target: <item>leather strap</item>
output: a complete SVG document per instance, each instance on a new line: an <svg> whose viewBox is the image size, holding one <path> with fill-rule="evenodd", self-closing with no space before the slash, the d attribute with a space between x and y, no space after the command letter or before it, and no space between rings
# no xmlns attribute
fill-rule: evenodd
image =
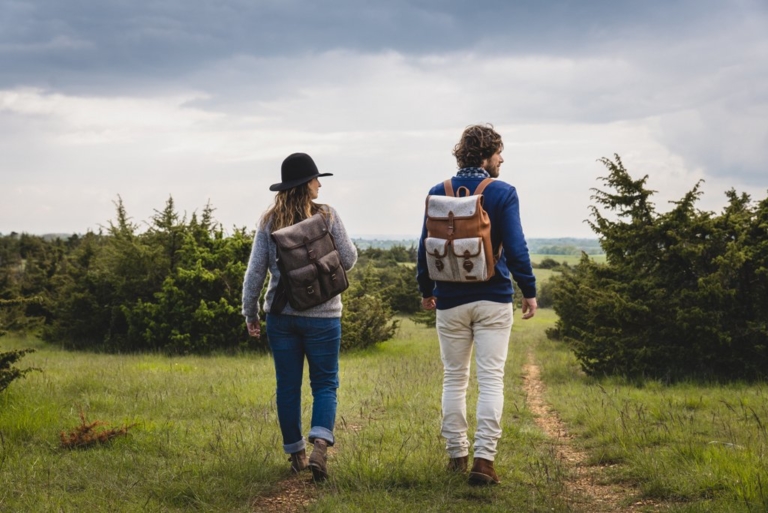
<svg viewBox="0 0 768 513"><path fill-rule="evenodd" d="M445 195L453 197L454 193L452 185L452 179L448 179L444 181Z"/></svg>
<svg viewBox="0 0 768 513"><path fill-rule="evenodd" d="M488 177L483 180L477 187L473 195L479 195L483 193L485 189L489 184L493 182L492 178ZM497 251L494 253L494 258L497 263L501 257L503 246L500 244Z"/></svg>
<svg viewBox="0 0 768 513"><path fill-rule="evenodd" d="M280 314L283 310L288 302L288 298L286 293L284 280L282 276L279 280L270 310L270 313L275 314Z"/></svg>
<svg viewBox="0 0 768 513"><path fill-rule="evenodd" d="M481 181L477 187L473 195L478 195L482 194L485 189L489 184L493 182L492 178L488 177ZM455 194L453 188L451 179L446 179L443 183L445 190L445 195L453 197Z"/></svg>
<svg viewBox="0 0 768 513"><path fill-rule="evenodd" d="M489 177L490 178L485 178L477 187L473 195L478 195L482 194L485 189L489 184L493 182L493 179Z"/></svg>

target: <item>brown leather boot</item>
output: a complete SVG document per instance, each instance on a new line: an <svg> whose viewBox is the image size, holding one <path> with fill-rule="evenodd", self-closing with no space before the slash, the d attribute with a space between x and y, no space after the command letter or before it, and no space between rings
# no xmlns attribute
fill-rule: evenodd
<svg viewBox="0 0 768 513"><path fill-rule="evenodd" d="M500 481L493 467L493 461L481 458L474 458L474 462L468 480L470 485L494 485L499 483Z"/></svg>
<svg viewBox="0 0 768 513"><path fill-rule="evenodd" d="M468 456L463 456L465 457L449 458L447 470L451 472L463 473L467 471L468 465Z"/></svg>
<svg viewBox="0 0 768 513"><path fill-rule="evenodd" d="M306 455L306 451L307 450L303 449L299 451L291 454L289 460L291 464L291 470L297 474L304 470L308 467L308 460Z"/></svg>
<svg viewBox="0 0 768 513"><path fill-rule="evenodd" d="M327 468L327 441L320 439L315 439L313 451L310 456L309 461L309 466L312 472L314 481L323 481L328 477Z"/></svg>

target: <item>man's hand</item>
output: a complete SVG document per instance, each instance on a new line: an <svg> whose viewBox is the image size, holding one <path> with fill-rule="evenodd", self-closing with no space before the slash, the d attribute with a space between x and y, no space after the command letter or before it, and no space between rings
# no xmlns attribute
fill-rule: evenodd
<svg viewBox="0 0 768 513"><path fill-rule="evenodd" d="M258 321L254 323L246 323L249 335L252 337L257 338L260 336L260 324Z"/></svg>
<svg viewBox="0 0 768 513"><path fill-rule="evenodd" d="M426 310L434 310L436 307L436 298L434 296L430 297L422 298L422 308Z"/></svg>
<svg viewBox="0 0 768 513"><path fill-rule="evenodd" d="M537 302L536 298L523 298L522 303L522 310L523 316L521 317L525 320L532 318L535 314L537 309Z"/></svg>

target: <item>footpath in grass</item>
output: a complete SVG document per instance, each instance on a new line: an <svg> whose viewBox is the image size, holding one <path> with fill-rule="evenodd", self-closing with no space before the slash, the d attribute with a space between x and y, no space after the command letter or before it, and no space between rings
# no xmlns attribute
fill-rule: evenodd
<svg viewBox="0 0 768 513"><path fill-rule="evenodd" d="M587 455L586 465L596 470L601 484L628 487L634 495L624 501L625 507L638 503L652 505L643 509L682 512L768 512L768 386L764 383L664 383L654 380L631 382L619 378L595 379L587 377L581 372L573 355L563 344L550 341L543 337L535 345L535 358L547 387L545 398L567 427L572 445Z"/></svg>

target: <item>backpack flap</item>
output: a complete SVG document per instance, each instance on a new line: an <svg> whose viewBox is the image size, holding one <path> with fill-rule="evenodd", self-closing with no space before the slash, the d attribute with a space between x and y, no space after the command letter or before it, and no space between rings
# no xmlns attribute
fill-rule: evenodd
<svg viewBox="0 0 768 513"><path fill-rule="evenodd" d="M331 252L326 255L317 261L317 266L320 272L331 275L338 271L341 266L340 258L338 252Z"/></svg>
<svg viewBox="0 0 768 513"><path fill-rule="evenodd" d="M453 197L434 195L430 195L427 199L427 214L430 218L437 219L448 219L451 212L455 218L467 218L475 216L478 209L480 208L481 196Z"/></svg>
<svg viewBox="0 0 768 513"><path fill-rule="evenodd" d="M300 222L273 232L272 235L279 247L290 250L321 238L329 232L327 224L321 214L315 214L310 217Z"/></svg>

